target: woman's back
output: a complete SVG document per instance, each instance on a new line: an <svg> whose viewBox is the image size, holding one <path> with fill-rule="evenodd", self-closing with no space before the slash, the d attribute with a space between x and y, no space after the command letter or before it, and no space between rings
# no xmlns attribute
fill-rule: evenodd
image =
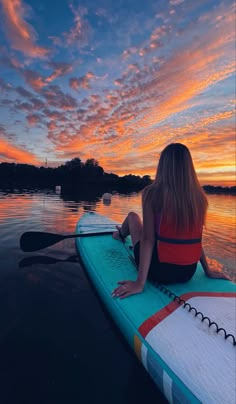
<svg viewBox="0 0 236 404"><path fill-rule="evenodd" d="M149 209L153 210L153 215L155 222L155 228L158 245L158 254L160 262L166 262L178 265L188 265L196 262L200 259L202 246L201 245L202 232L208 203L203 190L198 181L190 153L186 146L178 143L174 143L167 146L162 152L157 169L156 177L152 185L146 188L143 193L143 205L147 204Z"/></svg>
<svg viewBox="0 0 236 404"><path fill-rule="evenodd" d="M193 228L204 225L205 221L206 212L208 204L205 194L197 178L190 152L187 147L179 143L174 143L167 146L161 154L157 170L156 177L152 185L145 188L143 195L143 204L148 203L149 207L153 210L155 215L160 214L165 215L165 220L171 227L180 232L189 231Z"/></svg>

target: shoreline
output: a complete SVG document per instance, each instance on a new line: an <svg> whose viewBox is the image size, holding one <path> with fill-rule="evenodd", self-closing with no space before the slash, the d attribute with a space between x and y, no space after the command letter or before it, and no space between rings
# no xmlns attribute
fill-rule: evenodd
<svg viewBox="0 0 236 404"><path fill-rule="evenodd" d="M85 182L78 183L76 186L72 186L72 184L64 184L60 185L44 184L0 184L0 191L7 192L21 192L25 190L30 190L34 191L41 190L55 190L59 185L61 193L65 195L72 194L80 194L89 192L95 195L102 195L104 192L125 194L141 192L145 186L141 186L141 184L114 184L106 184L101 182L99 183L93 183L89 181L87 183ZM236 196L236 186L227 187L221 186L207 185L203 185L202 187L204 191L208 194L227 195Z"/></svg>
<svg viewBox="0 0 236 404"><path fill-rule="evenodd" d="M236 195L236 186L227 187L219 186L207 185L202 186L202 187L206 193L212 194L216 194L221 195L219 194L230 195Z"/></svg>

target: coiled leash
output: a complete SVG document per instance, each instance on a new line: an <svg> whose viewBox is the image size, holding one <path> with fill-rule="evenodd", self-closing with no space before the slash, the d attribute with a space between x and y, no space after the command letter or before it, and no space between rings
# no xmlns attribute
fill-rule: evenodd
<svg viewBox="0 0 236 404"><path fill-rule="evenodd" d="M177 295L175 293L165 286L160 284L157 282L152 282L153 285L163 293L169 297L174 301L181 305L190 312L194 312L194 316L200 318L202 322L207 322L209 328L215 326L216 332L217 334L222 332L226 341L228 339L232 340L233 346L236 346L236 338L233 334L227 333L227 332L223 327L219 327L219 326L215 321L211 321L211 320L208 316L204 316L204 314L200 311L199 311L193 306ZM119 235L122 242L127 252L130 259L135 266L138 271L138 269L134 257L131 255L129 250L125 243L125 238L121 233L120 229L118 229ZM133 249L132 245L128 248Z"/></svg>

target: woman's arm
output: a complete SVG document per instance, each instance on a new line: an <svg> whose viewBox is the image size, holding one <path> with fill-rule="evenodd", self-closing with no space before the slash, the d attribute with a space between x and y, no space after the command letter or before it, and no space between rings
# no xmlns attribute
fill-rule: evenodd
<svg viewBox="0 0 236 404"><path fill-rule="evenodd" d="M207 276L209 276L210 272L209 266L208 265L205 253L203 247L202 250L200 260L202 266Z"/></svg>
<svg viewBox="0 0 236 404"><path fill-rule="evenodd" d="M202 252L201 254L200 261L204 270L206 275L211 278L225 279L229 280L230 278L222 272L212 271L210 269L208 265L205 253L202 247Z"/></svg>
<svg viewBox="0 0 236 404"><path fill-rule="evenodd" d="M140 242L140 260L137 281L143 288L145 285L150 265L152 256L153 249L155 242L155 219L153 210L149 203L146 202L143 206L143 229L142 236Z"/></svg>

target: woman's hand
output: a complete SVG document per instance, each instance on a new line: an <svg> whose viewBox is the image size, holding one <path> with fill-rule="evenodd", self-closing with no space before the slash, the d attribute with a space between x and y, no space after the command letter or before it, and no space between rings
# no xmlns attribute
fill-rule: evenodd
<svg viewBox="0 0 236 404"><path fill-rule="evenodd" d="M134 294L142 293L144 286L140 284L141 283L136 280L137 281L132 281L126 280L128 281L121 281L117 283L121 286L119 286L113 290L112 295L112 297L118 297L121 299L122 299Z"/></svg>
<svg viewBox="0 0 236 404"><path fill-rule="evenodd" d="M220 279L231 280L230 277L222 272L208 270L208 272L206 273L209 278Z"/></svg>
<svg viewBox="0 0 236 404"><path fill-rule="evenodd" d="M215 271L214 269L212 271L209 267L207 259L204 251L202 247L202 252L200 260L201 263L206 275L210 278L220 279L231 280L230 277L221 271ZM214 264L216 268L217 266L217 261L213 260L209 261L212 263L213 269L214 267Z"/></svg>

